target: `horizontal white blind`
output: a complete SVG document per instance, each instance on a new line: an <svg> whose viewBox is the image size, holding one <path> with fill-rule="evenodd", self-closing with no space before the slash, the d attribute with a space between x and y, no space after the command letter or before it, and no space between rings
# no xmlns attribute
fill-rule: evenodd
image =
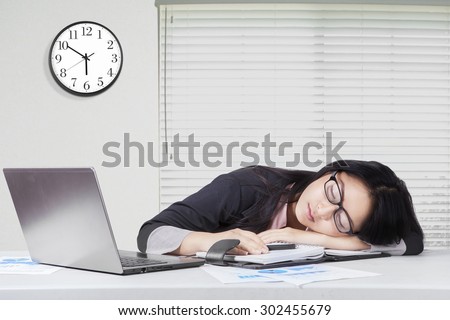
<svg viewBox="0 0 450 320"><path fill-rule="evenodd" d="M408 184L420 222L426 231L426 247L450 247L450 7L429 6L276 4L245 4L239 5L176 5L160 6L160 87L161 139L168 142L169 164L161 167L161 208L194 192L219 174L249 164L275 165L281 167L292 167L316 171L333 158L332 148L343 159L377 160L390 166ZM181 143L178 148L169 145L178 139Z"/></svg>

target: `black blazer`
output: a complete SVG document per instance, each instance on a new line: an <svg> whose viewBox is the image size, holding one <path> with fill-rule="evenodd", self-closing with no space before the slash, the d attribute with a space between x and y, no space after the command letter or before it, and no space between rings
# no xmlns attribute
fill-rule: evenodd
<svg viewBox="0 0 450 320"><path fill-rule="evenodd" d="M145 252L149 235L158 227L167 225L193 231L216 232L224 231L236 228L236 222L245 217L246 209L254 205L264 197L263 193L258 191L265 187L264 183L254 172L255 167L247 167L218 176L212 182L193 194L181 201L174 203L150 220L144 223L139 232L138 237L138 247L140 251ZM267 177L269 183L277 176L269 174Z"/></svg>

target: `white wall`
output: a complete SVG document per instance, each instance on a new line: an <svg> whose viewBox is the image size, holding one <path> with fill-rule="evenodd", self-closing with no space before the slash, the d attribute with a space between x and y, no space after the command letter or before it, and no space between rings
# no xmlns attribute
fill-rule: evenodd
<svg viewBox="0 0 450 320"><path fill-rule="evenodd" d="M102 147L108 141L122 141L125 132L129 132L133 140L158 143L158 84L157 10L152 0L84 0L72 1L50 0L0 0L0 131L0 167L49 167L92 166L96 168L118 245L124 249L135 249L137 232L142 222L158 212L158 169L149 167L138 168L136 160L131 168L102 168L102 161L112 161L103 154ZM123 47L124 59L122 71L116 83L104 93L91 97L78 97L65 92L55 83L49 71L48 60L50 46L57 33L67 25L80 20L90 20L103 24L115 33ZM22 250L26 247L3 174L0 173L0 250Z"/></svg>

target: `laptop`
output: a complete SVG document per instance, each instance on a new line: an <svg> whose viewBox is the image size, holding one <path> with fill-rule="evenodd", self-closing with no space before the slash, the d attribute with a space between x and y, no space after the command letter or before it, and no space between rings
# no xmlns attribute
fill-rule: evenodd
<svg viewBox="0 0 450 320"><path fill-rule="evenodd" d="M4 174L32 260L39 263L123 275L200 266L204 264L204 260L199 258L149 254L127 251L118 251L96 174L93 168L4 168Z"/></svg>

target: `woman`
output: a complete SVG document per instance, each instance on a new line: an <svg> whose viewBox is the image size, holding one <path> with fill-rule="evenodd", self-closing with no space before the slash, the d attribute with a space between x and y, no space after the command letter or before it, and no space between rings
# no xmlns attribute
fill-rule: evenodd
<svg viewBox="0 0 450 320"><path fill-rule="evenodd" d="M280 169L260 166L243 168L220 176L196 193L179 202L173 204L142 226L138 236L138 247L142 252L155 253L169 253L179 255L191 255L198 251L206 251L217 241L223 239L239 239L240 243L234 252L241 254L259 254L268 252L267 243L278 241L312 244L334 249L385 251L395 255L421 253L423 249L423 232L417 220L410 195L404 182L398 178L390 168L378 162L368 161L348 160L335 162L316 172Z"/></svg>

